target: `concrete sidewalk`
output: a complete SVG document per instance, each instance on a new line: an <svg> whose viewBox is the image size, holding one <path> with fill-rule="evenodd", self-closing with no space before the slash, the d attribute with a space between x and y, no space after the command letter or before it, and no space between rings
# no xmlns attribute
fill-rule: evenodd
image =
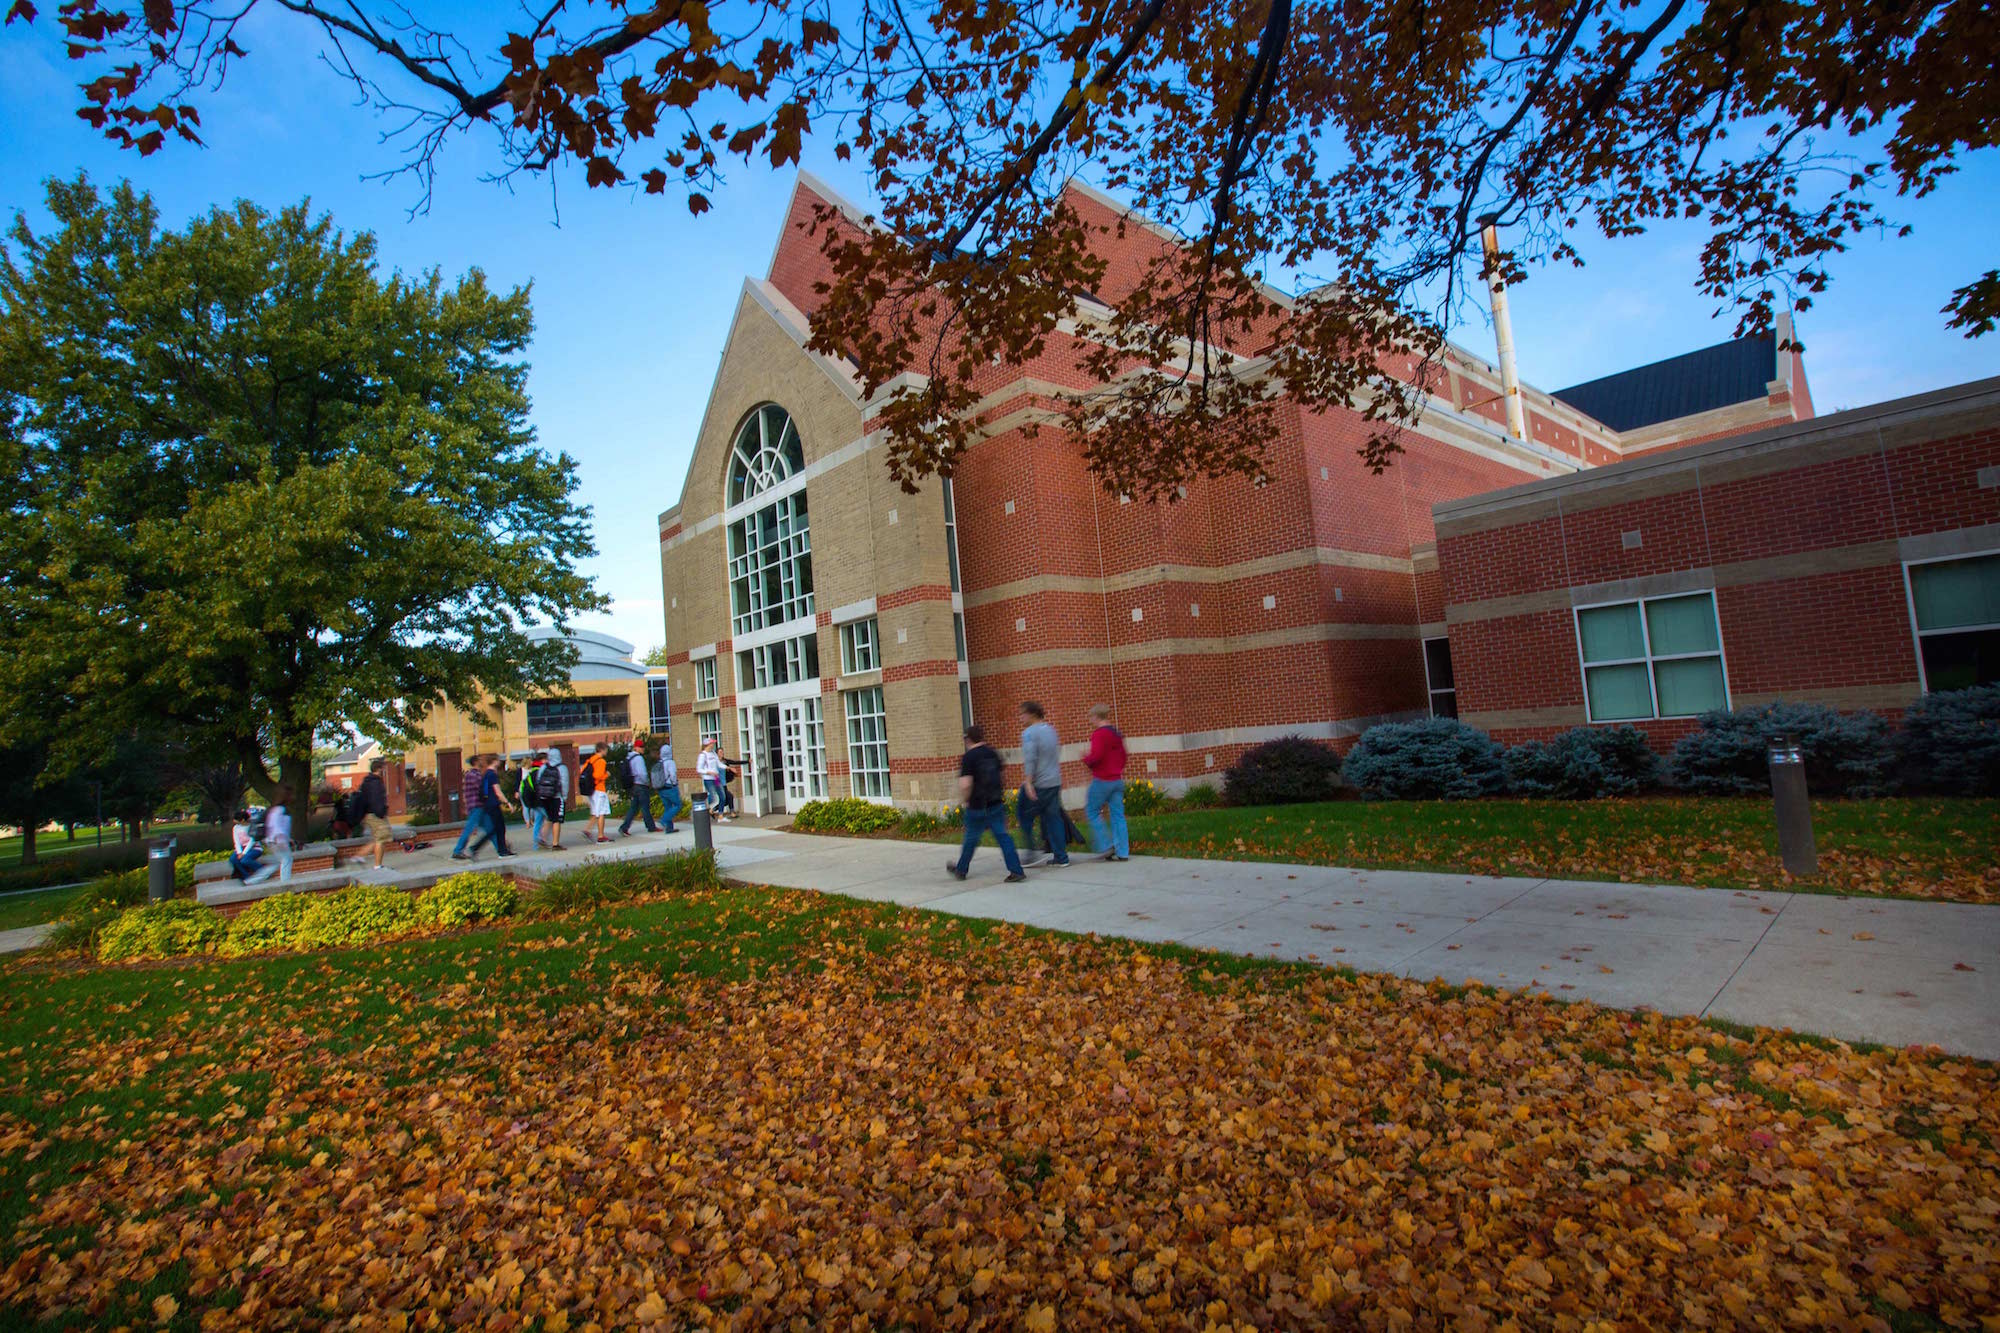
<svg viewBox="0 0 2000 1333"><path fill-rule="evenodd" d="M762 856L736 878L1040 926L1458 982L1469 980L1628 1008L1642 1008L1891 1044L1933 1044L1955 1053L2000 1060L2000 907L1530 878L1504 878L1146 857L1119 864L1079 859L1066 869L1031 870L1027 884L1005 885L997 851L984 845L965 884L943 870L952 849L937 845L745 831Z"/></svg>

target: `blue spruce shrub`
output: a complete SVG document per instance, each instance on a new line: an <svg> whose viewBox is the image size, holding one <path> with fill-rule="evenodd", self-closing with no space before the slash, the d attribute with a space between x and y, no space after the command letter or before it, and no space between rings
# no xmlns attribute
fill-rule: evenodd
<svg viewBox="0 0 2000 1333"><path fill-rule="evenodd" d="M1801 746L1809 792L1815 796L1877 795L1887 786L1889 729L1879 716L1866 712L1842 713L1818 704L1777 703L1733 712L1718 710L1701 715L1699 729L1681 738L1668 761L1672 784L1696 794L1720 796L1769 792L1768 745L1779 735L1789 735Z"/></svg>
<svg viewBox="0 0 2000 1333"><path fill-rule="evenodd" d="M1453 719L1434 718L1422 721L1376 725L1365 732L1346 758L1342 771L1346 780L1369 799L1464 799L1496 794L1505 783L1501 749L1486 733Z"/></svg>
<svg viewBox="0 0 2000 1333"><path fill-rule="evenodd" d="M1904 789L1914 793L1969 796L2000 796L2000 683L1926 695L1908 709L1892 744L1897 778Z"/></svg>
<svg viewBox="0 0 2000 1333"><path fill-rule="evenodd" d="M1247 749L1224 776L1224 797L1231 806L1296 803L1330 800L1336 796L1341 765L1340 756L1325 743L1289 735Z"/></svg>
<svg viewBox="0 0 2000 1333"><path fill-rule="evenodd" d="M1631 726L1570 728L1546 742L1531 741L1508 748L1504 759L1508 788L1517 795L1577 799L1633 795L1657 785L1663 766L1640 730Z"/></svg>

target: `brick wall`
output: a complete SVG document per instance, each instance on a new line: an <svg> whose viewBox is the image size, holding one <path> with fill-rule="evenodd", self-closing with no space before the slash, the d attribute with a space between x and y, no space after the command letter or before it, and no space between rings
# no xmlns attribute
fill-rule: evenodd
<svg viewBox="0 0 2000 1333"><path fill-rule="evenodd" d="M2000 486L1980 483L1982 470L2000 466L2000 381L1988 381L1725 441L1436 509L1438 560L1462 718L1508 741L1546 735L1587 720L1573 607L1706 588L1714 591L1731 702L1737 708L1789 698L1894 712L1919 695L1921 684L1904 574L1905 561L2000 550ZM1644 724L1656 743L1667 745L1692 724L1667 718Z"/></svg>

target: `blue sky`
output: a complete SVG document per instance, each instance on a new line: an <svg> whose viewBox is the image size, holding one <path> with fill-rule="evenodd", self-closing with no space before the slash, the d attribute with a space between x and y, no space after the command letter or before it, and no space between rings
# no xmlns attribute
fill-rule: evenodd
<svg viewBox="0 0 2000 1333"><path fill-rule="evenodd" d="M418 190L410 180L363 180L400 159L377 138L391 123L352 103L352 90L301 50L284 50L278 34L300 30L261 17L249 33L252 58L238 66L225 89L202 100L207 148L176 145L147 159L112 147L74 116L78 67L63 59L51 23L0 28L0 209L40 222L41 181L85 168L101 183L126 175L157 198L168 224L244 196L273 207L308 196L346 229L375 231L385 265L405 269L482 267L496 284L533 283L536 324L531 390L541 443L580 459L583 499L593 507L599 553L586 567L615 602L612 612L583 622L647 647L663 638L655 517L676 499L743 276L763 275L795 176L738 166L708 215L693 219L679 199L582 188L579 172L504 188L479 179L495 165L484 144L465 139L446 151L431 211L409 217ZM1822 413L2000 373L2000 334L1972 343L1945 329L1938 310L1952 289L1993 265L2000 155L1985 153L1925 202L1885 201L1916 233L1905 240L1866 240L1833 261L1834 286L1799 323L1814 400ZM1512 295L1522 377L1541 388L1560 387L1725 339L1735 323L1693 290L1700 230L1675 227L1630 240L1586 246L1587 269L1540 271ZM853 174L809 146L806 165L865 203ZM1491 334L1478 310L1453 336L1490 357Z"/></svg>

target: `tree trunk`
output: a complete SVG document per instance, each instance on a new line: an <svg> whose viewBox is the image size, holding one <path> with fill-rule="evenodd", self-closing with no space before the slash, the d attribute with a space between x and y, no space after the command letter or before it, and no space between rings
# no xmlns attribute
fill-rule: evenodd
<svg viewBox="0 0 2000 1333"><path fill-rule="evenodd" d="M309 834L308 826L312 809L312 795L310 789L311 767L311 755L309 747L304 754L288 756L281 755L279 760L280 782L290 786L293 795L289 807L292 816L294 845L303 845Z"/></svg>
<svg viewBox="0 0 2000 1333"><path fill-rule="evenodd" d="M37 861L37 821L31 817L22 823L22 848L19 864L24 867L35 865Z"/></svg>
<svg viewBox="0 0 2000 1333"><path fill-rule="evenodd" d="M76 841L76 836L77 826L74 821L66 822L66 829L67 841L73 843Z"/></svg>

